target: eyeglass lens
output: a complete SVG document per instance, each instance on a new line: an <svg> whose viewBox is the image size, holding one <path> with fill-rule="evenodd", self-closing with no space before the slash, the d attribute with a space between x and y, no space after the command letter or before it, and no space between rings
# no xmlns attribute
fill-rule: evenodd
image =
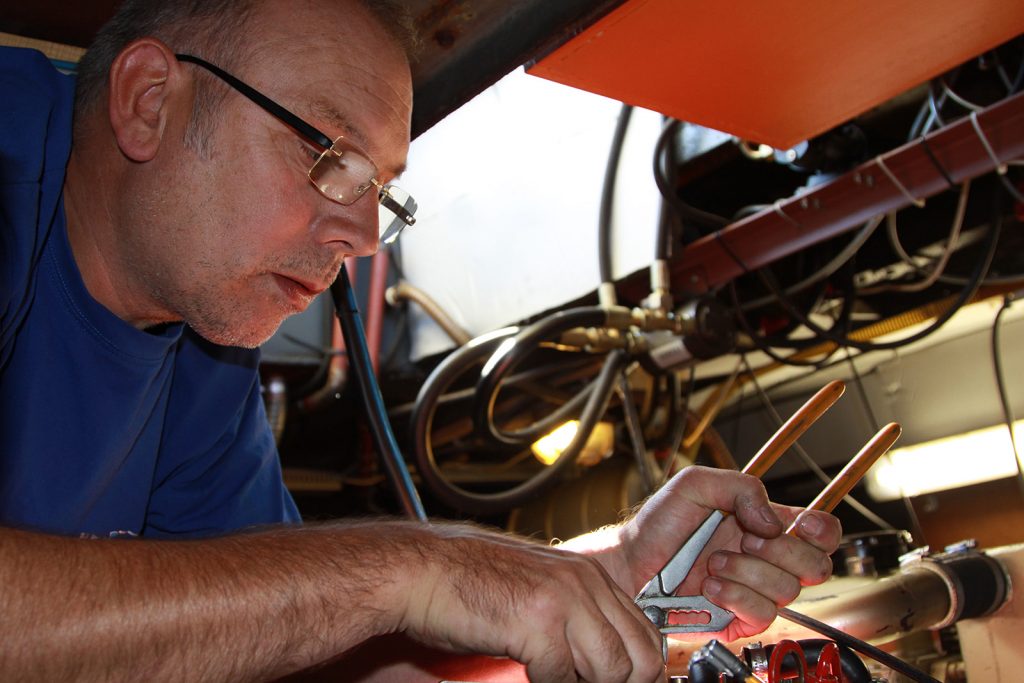
<svg viewBox="0 0 1024 683"><path fill-rule="evenodd" d="M417 207L416 203L408 193L392 185L380 187L374 179L377 169L369 159L353 148L346 145L340 140L336 140L333 146L317 160L309 172L309 178L321 193L329 199L347 205L353 203L373 187L379 187L379 239L386 244L393 242L404 227L415 222L413 215Z"/></svg>

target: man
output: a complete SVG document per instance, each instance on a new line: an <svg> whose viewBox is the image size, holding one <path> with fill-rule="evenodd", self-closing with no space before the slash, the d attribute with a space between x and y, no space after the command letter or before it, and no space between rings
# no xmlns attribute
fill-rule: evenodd
<svg viewBox="0 0 1024 683"><path fill-rule="evenodd" d="M825 580L840 530L831 515L804 512L796 537L779 535L799 511L771 507L758 481L734 473L694 469L673 480L628 523L550 548L466 526L374 521L303 527L283 486L257 396L255 347L330 284L345 256L371 254L377 246L377 206L372 198L329 196L306 175L328 148L311 140L300 119L376 167L372 183L385 184L402 171L408 145L412 87L405 53L381 20L357 0L255 0L130 4L107 30L110 40L83 63L71 145L70 83L24 52L0 54L0 88L8 102L0 130L0 289L0 394L3 398L0 557L0 677L4 680L263 680L310 667L377 635L401 632L427 645L452 651L505 655L522 662L535 681L651 681L662 675L659 635L630 599L708 511L715 508L733 512L682 590L705 595L738 615L724 637L740 637L764 629L801 586ZM291 114L255 101L232 76L271 98ZM270 524L263 531L225 533Z"/></svg>

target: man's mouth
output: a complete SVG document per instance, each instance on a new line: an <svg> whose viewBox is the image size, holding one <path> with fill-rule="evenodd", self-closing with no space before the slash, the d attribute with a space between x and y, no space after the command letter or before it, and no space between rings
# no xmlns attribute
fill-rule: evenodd
<svg viewBox="0 0 1024 683"><path fill-rule="evenodd" d="M298 310L304 310L314 298L328 287L322 284L285 275L274 272L273 276L276 282L290 303Z"/></svg>

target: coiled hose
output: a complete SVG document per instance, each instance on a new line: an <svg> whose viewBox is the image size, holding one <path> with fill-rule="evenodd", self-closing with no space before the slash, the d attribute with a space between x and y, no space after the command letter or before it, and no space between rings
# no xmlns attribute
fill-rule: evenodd
<svg viewBox="0 0 1024 683"><path fill-rule="evenodd" d="M626 353L618 350L609 353L596 379L573 400L574 405L582 404L577 433L555 462L530 479L506 491L490 493L468 491L449 481L440 470L435 458L431 442L432 423L440 398L456 379L485 358L494 354L486 366L494 368L496 355L503 359L513 347L525 348L525 342L518 341L507 348L505 353L495 352L498 347L515 340L536 338L529 327L513 338L515 330L503 330L480 337L452 353L435 368L422 387L417 397L411 418L415 455L420 475L439 500L456 509L473 514L484 515L502 513L531 499L558 481L561 474L576 458L596 424L604 413L614 390L616 379L627 362ZM513 366L514 362L495 375L484 374L499 384L506 371ZM520 354L516 353L510 360L517 361ZM559 325L552 323L547 330Z"/></svg>
<svg viewBox="0 0 1024 683"><path fill-rule="evenodd" d="M505 339L485 364L477 385L473 417L474 424L479 434L496 445L522 446L533 441L577 411L594 389L593 384L548 417L526 428L515 431L503 431L494 422L494 408L501 385L508 374L543 342L553 339L560 333L579 327L601 327L607 323L607 310L598 306L577 308L555 313L525 328L513 337Z"/></svg>

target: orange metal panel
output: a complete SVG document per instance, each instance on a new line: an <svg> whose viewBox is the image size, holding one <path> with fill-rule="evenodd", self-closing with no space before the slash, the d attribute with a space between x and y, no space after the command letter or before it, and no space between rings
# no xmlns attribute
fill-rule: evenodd
<svg viewBox="0 0 1024 683"><path fill-rule="evenodd" d="M787 148L835 126L896 95L1024 32L1024 0L631 0L527 70L532 74L780 148Z"/></svg>

